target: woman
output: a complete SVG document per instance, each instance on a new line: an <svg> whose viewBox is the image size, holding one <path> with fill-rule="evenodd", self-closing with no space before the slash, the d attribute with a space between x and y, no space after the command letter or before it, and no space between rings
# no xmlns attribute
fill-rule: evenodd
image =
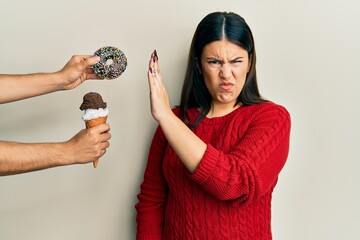
<svg viewBox="0 0 360 240"><path fill-rule="evenodd" d="M243 18L236 14L225 12L216 12L208 15L199 23L192 41L186 76L183 87L180 106L171 110L168 96L163 84L156 51L151 55L148 74L150 93L151 111L154 118L159 124L151 145L146 170L136 206L137 214L137 239L215 239L246 239L267 240L272 239L271 226L271 196L281 170L287 159L289 147L290 117L285 108L262 98L257 87L256 68L256 56L253 37L251 31Z"/></svg>

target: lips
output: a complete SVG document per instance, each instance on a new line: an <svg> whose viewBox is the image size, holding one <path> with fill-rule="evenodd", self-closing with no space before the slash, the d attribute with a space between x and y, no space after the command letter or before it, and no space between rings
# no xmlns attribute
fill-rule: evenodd
<svg viewBox="0 0 360 240"><path fill-rule="evenodd" d="M221 83L220 86L221 89L226 91L230 90L233 86L234 84L228 82L226 83Z"/></svg>

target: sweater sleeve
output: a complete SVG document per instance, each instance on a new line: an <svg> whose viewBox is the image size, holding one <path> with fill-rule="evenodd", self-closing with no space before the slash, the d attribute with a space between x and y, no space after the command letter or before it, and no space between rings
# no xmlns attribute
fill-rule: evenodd
<svg viewBox="0 0 360 240"><path fill-rule="evenodd" d="M290 121L290 116L286 109L278 105L272 104L268 104L252 115L252 119L243 135L236 136L239 140L235 148L228 152L224 152L209 144L201 162L192 176L193 180L197 182L207 191L220 200L230 200L234 202L234 205L241 205L250 202L268 192L271 188L275 186L278 176L286 161L289 149Z"/></svg>
<svg viewBox="0 0 360 240"><path fill-rule="evenodd" d="M143 182L140 186L140 192L137 196L139 201L135 206L137 213L136 217L137 225L137 229L136 240L161 240L162 238L163 227L164 209L167 196L167 185L162 172L162 166L163 158L167 143L166 139L159 126L154 135L149 152L147 165L145 170Z"/></svg>

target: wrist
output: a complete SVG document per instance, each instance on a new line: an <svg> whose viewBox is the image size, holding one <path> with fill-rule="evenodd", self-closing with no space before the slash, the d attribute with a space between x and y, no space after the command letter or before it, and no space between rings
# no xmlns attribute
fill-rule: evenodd
<svg viewBox="0 0 360 240"><path fill-rule="evenodd" d="M177 117L171 109L169 107L169 110L160 115L159 116L157 120L160 125L162 124L166 124L166 122L173 121L176 117L177 119Z"/></svg>
<svg viewBox="0 0 360 240"><path fill-rule="evenodd" d="M163 128L169 129L170 130L177 126L180 120L172 110L170 110L170 111L163 115L161 119L158 120L159 125Z"/></svg>
<svg viewBox="0 0 360 240"><path fill-rule="evenodd" d="M52 75L51 77L55 85L57 90L65 90L68 83L67 84L66 79L64 75L65 75L63 71L62 70L58 71L50 74Z"/></svg>
<svg viewBox="0 0 360 240"><path fill-rule="evenodd" d="M65 142L61 143L55 143L54 146L56 154L55 158L57 162L58 165L62 166L69 165L73 163L73 154L70 152L72 152L68 142Z"/></svg>

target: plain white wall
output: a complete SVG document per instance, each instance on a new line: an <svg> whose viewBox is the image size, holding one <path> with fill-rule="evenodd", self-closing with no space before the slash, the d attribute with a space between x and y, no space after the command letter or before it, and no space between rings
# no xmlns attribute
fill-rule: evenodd
<svg viewBox="0 0 360 240"><path fill-rule="evenodd" d="M102 94L110 110L108 121L111 126L111 146L95 171L91 165L76 165L0 178L0 239L73 240L81 239L96 240L135 239L135 213L134 206L142 177L150 140L156 125L150 114L146 74L148 60L153 49L157 49L164 79L173 105L178 103L191 38L197 24L207 13L219 10L237 12L245 18L253 31L257 49L259 86L264 96L287 107L292 117L291 149L287 163L281 174L273 199L273 235L276 240L360 239L360 222L359 153L359 95L360 23L358 0L255 1L229 0L225 1L193 0L172 1L160 0L147 1L43 0L3 0L0 9L0 73L50 72L60 70L73 54L93 54L99 47L110 45L122 49L128 58L128 68L120 78L113 81L87 82L76 89L0 105L0 140L31 142L65 141L84 127L79 108L83 95L89 91L97 91Z"/></svg>

